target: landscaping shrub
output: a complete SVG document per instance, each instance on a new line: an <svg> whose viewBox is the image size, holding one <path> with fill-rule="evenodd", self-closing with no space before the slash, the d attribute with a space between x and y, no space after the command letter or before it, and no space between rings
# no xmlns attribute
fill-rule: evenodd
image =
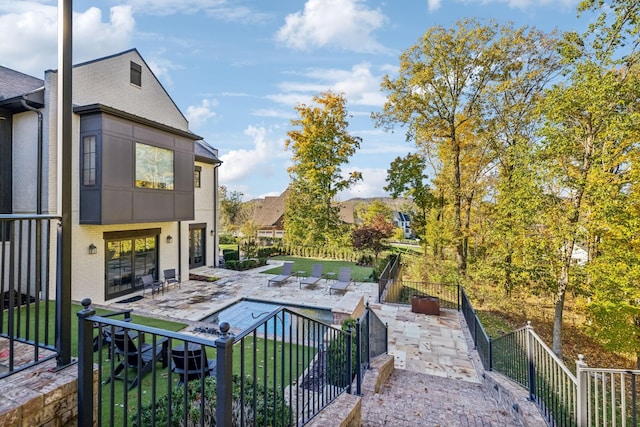
<svg viewBox="0 0 640 427"><path fill-rule="evenodd" d="M225 268L235 270L242 271L259 267L267 264L267 258L261 258L257 259L253 258L251 259L226 261L225 264Z"/></svg>
<svg viewBox="0 0 640 427"><path fill-rule="evenodd" d="M342 321L342 330L347 331L350 327L351 331L351 375L348 381L345 374L347 363L347 350L346 335L342 334L330 343L327 350L327 382L332 385L339 387L346 387L353 379L356 373L357 368L357 350L356 334L357 320L349 318Z"/></svg>
<svg viewBox="0 0 640 427"><path fill-rule="evenodd" d="M279 251L278 247L274 246L265 246L267 247L262 247L258 248L257 253L258 258L267 258L271 256L279 255Z"/></svg>
<svg viewBox="0 0 640 427"><path fill-rule="evenodd" d="M219 237L219 244L236 244L238 243L238 239L234 236L230 234L221 234Z"/></svg>
<svg viewBox="0 0 640 427"><path fill-rule="evenodd" d="M207 377L204 381L204 396L201 396L201 381L192 381L187 384L187 424L184 423L184 401L185 385L174 386L171 391L171 405L167 395L157 398L154 406L150 404L143 406L140 412L141 420L140 426L137 422L137 414L132 415L130 419L133 426L138 427L158 425L167 425L185 427L197 426L201 425L201 410L202 399L204 399L204 426L216 426L216 377ZM245 425L289 426L293 422L291 409L286 403L281 395L276 393L273 388L247 381L243 382L243 390L241 390L239 377L234 374L232 391L233 405L232 426L240 426L242 408L240 404L241 400L244 404L244 417ZM257 397L255 408L250 407L254 394L254 389Z"/></svg>
<svg viewBox="0 0 640 427"><path fill-rule="evenodd" d="M239 256L239 252L238 250L228 249L223 249L223 256L225 260L225 264L226 263L230 261L237 261L240 259Z"/></svg>

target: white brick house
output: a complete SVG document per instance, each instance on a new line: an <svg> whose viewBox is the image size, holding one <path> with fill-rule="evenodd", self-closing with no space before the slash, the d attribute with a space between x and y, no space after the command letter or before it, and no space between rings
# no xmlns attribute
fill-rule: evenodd
<svg viewBox="0 0 640 427"><path fill-rule="evenodd" d="M72 221L73 227L72 298L77 301L88 296L96 303L127 298L142 292L141 276L149 273L162 281L164 269L174 269L185 279L191 268L203 265L217 265L217 168L220 164L216 150L190 131L188 122L135 48L118 54L73 66L73 120ZM47 70L43 81L0 66L0 209L0 213L40 213L59 214L61 203L61 145L57 139L57 71Z"/></svg>

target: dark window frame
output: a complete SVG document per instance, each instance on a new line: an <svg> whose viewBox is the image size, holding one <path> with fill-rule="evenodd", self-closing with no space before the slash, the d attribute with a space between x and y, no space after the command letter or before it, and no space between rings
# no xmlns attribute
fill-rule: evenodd
<svg viewBox="0 0 640 427"><path fill-rule="evenodd" d="M130 83L136 86L141 87L142 83L142 66L132 61L130 63Z"/></svg>
<svg viewBox="0 0 640 427"><path fill-rule="evenodd" d="M202 167L200 166L195 166L194 171L194 188L201 188L201 177Z"/></svg>
<svg viewBox="0 0 640 427"><path fill-rule="evenodd" d="M128 285L122 286L123 277L119 276L120 284L111 286L120 288L114 291L110 291L110 283L111 278L108 273L110 267L109 262L109 258L105 256L104 262L105 266L105 275L104 290L105 300L109 300L117 298L121 296L137 292L142 289L141 278L135 272L137 252L135 242L136 239L154 239L155 252L153 268L153 275L155 279L158 279L160 252L159 254L161 228L153 228L151 229L131 230L108 232L103 232L104 246L104 254L108 253L110 243L129 240L132 241L130 257L129 261L132 268L131 274L128 278Z"/></svg>
<svg viewBox="0 0 640 427"><path fill-rule="evenodd" d="M82 185L86 187L91 187L96 186L97 182L97 135L93 134L82 136L82 157L81 175ZM87 142L92 142L92 150L87 153ZM89 141L91 137L93 140ZM89 179L87 176L89 173Z"/></svg>

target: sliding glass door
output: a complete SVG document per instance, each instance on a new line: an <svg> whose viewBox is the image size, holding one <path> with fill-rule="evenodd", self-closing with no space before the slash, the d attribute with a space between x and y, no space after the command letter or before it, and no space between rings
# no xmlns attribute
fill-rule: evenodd
<svg viewBox="0 0 640 427"><path fill-rule="evenodd" d="M157 280L158 260L158 238L156 234L152 236L140 236L122 237L106 240L106 270L105 299L107 300L137 291L142 289L141 276L151 273Z"/></svg>

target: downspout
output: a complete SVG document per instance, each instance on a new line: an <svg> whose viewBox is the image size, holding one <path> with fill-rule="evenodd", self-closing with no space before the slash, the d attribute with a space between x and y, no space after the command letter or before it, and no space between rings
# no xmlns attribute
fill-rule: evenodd
<svg viewBox="0 0 640 427"><path fill-rule="evenodd" d="M182 232L181 221L178 221L178 270L178 274L181 281L182 279L182 252L181 248L182 244L182 237L181 239Z"/></svg>
<svg viewBox="0 0 640 427"><path fill-rule="evenodd" d="M37 148L37 180L36 189L37 199L36 214L42 214L42 178L43 148L43 115L40 110L31 106L27 102L26 95L23 95L21 102L25 108L36 113L38 117L38 125Z"/></svg>
<svg viewBox="0 0 640 427"><path fill-rule="evenodd" d="M217 169L221 164L221 162L214 164L213 173L213 240L214 238L213 247L213 268L217 268L219 265L219 251L218 220L217 222L218 214L218 190L217 186L218 182L217 177Z"/></svg>

